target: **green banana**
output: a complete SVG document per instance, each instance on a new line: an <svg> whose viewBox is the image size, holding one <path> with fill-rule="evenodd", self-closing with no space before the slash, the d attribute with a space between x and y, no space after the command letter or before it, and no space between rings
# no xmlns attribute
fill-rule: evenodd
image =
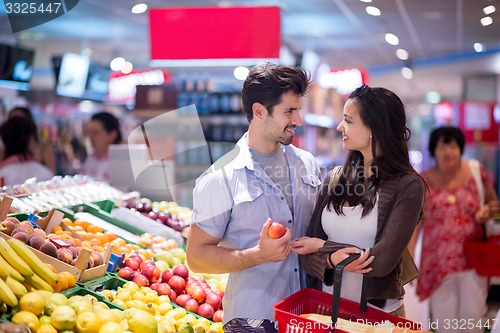
<svg viewBox="0 0 500 333"><path fill-rule="evenodd" d="M0 266L3 266L8 272L9 276L15 279L20 282L24 282L24 277L17 271L0 255Z"/></svg>
<svg viewBox="0 0 500 333"><path fill-rule="evenodd" d="M7 305L12 307L17 306L18 302L18 300L16 296L3 279L0 279L0 300L1 300Z"/></svg>
<svg viewBox="0 0 500 333"><path fill-rule="evenodd" d="M26 277L33 276L34 273L27 263L24 262L10 246L4 238L0 238L0 253L8 263L22 275Z"/></svg>
<svg viewBox="0 0 500 333"><path fill-rule="evenodd" d="M18 256L29 266L34 273L35 273L45 281L56 283L57 281L57 275L46 266L35 254L29 247L17 239L11 238L7 242Z"/></svg>

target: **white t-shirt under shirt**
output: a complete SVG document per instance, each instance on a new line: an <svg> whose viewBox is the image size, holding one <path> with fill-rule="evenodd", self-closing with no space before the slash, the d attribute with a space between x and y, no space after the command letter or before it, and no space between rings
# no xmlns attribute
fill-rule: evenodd
<svg viewBox="0 0 500 333"><path fill-rule="evenodd" d="M373 208L366 216L362 217L363 206L359 205L351 207L343 207L343 211L344 215L338 215L332 208L330 212L327 205L323 211L321 219L323 228L328 237L328 240L341 243L352 244L362 249L371 248L374 244L377 231L378 213L378 206L376 202ZM361 274L345 271L343 271L341 297L359 303L361 296L362 282L363 276ZM396 310L403 304L402 300L387 300L386 304L382 310L386 312L392 312ZM333 287L329 286L323 285L323 292L333 293Z"/></svg>
<svg viewBox="0 0 500 333"><path fill-rule="evenodd" d="M80 173L90 176L96 180L101 181L109 181L109 161L107 155L99 158L94 155L89 155L82 166Z"/></svg>

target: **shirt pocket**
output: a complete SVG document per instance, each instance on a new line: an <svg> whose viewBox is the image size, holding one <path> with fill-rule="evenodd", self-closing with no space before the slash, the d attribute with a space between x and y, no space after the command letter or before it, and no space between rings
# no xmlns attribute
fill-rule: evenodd
<svg viewBox="0 0 500 333"><path fill-rule="evenodd" d="M321 181L317 175L313 174L309 174L301 176L302 181L301 186L300 193L304 195L310 209L312 209L316 203L317 196L321 187Z"/></svg>

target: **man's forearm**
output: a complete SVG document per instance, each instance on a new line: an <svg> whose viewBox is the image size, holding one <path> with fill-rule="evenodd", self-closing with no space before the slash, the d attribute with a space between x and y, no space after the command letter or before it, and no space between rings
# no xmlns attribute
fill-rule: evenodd
<svg viewBox="0 0 500 333"><path fill-rule="evenodd" d="M194 245L195 248L190 248L187 252L187 259L189 267L193 272L202 273L208 273L215 274L235 272L244 270L254 266L260 264L259 256L257 250L254 248L240 250L236 249L229 249L215 245Z"/></svg>

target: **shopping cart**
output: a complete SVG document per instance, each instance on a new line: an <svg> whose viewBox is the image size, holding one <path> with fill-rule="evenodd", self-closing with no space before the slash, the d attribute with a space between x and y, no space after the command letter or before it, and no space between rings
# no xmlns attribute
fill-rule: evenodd
<svg viewBox="0 0 500 333"><path fill-rule="evenodd" d="M406 329L417 330L421 330L421 324L402 318L384 312L373 308L367 307L368 277L364 276L363 280L362 295L360 304L340 297L343 268L348 264L359 257L359 254L354 254L343 261L336 266L334 272L334 286L333 303L332 300L332 295L318 290L307 288L301 290L286 298L274 305L275 314L275 318L278 322L278 333L321 333L332 332L339 333L348 331L341 329L346 327L345 322L340 323L337 318L349 321L351 323L357 323L369 326L380 327L384 325L393 325ZM332 321L328 324L322 323L301 316L302 314L314 314L330 316Z"/></svg>
<svg viewBox="0 0 500 333"><path fill-rule="evenodd" d="M464 249L467 256L470 260L478 275L487 276L500 276L500 235L496 236L490 237L485 241L469 241L465 242Z"/></svg>

